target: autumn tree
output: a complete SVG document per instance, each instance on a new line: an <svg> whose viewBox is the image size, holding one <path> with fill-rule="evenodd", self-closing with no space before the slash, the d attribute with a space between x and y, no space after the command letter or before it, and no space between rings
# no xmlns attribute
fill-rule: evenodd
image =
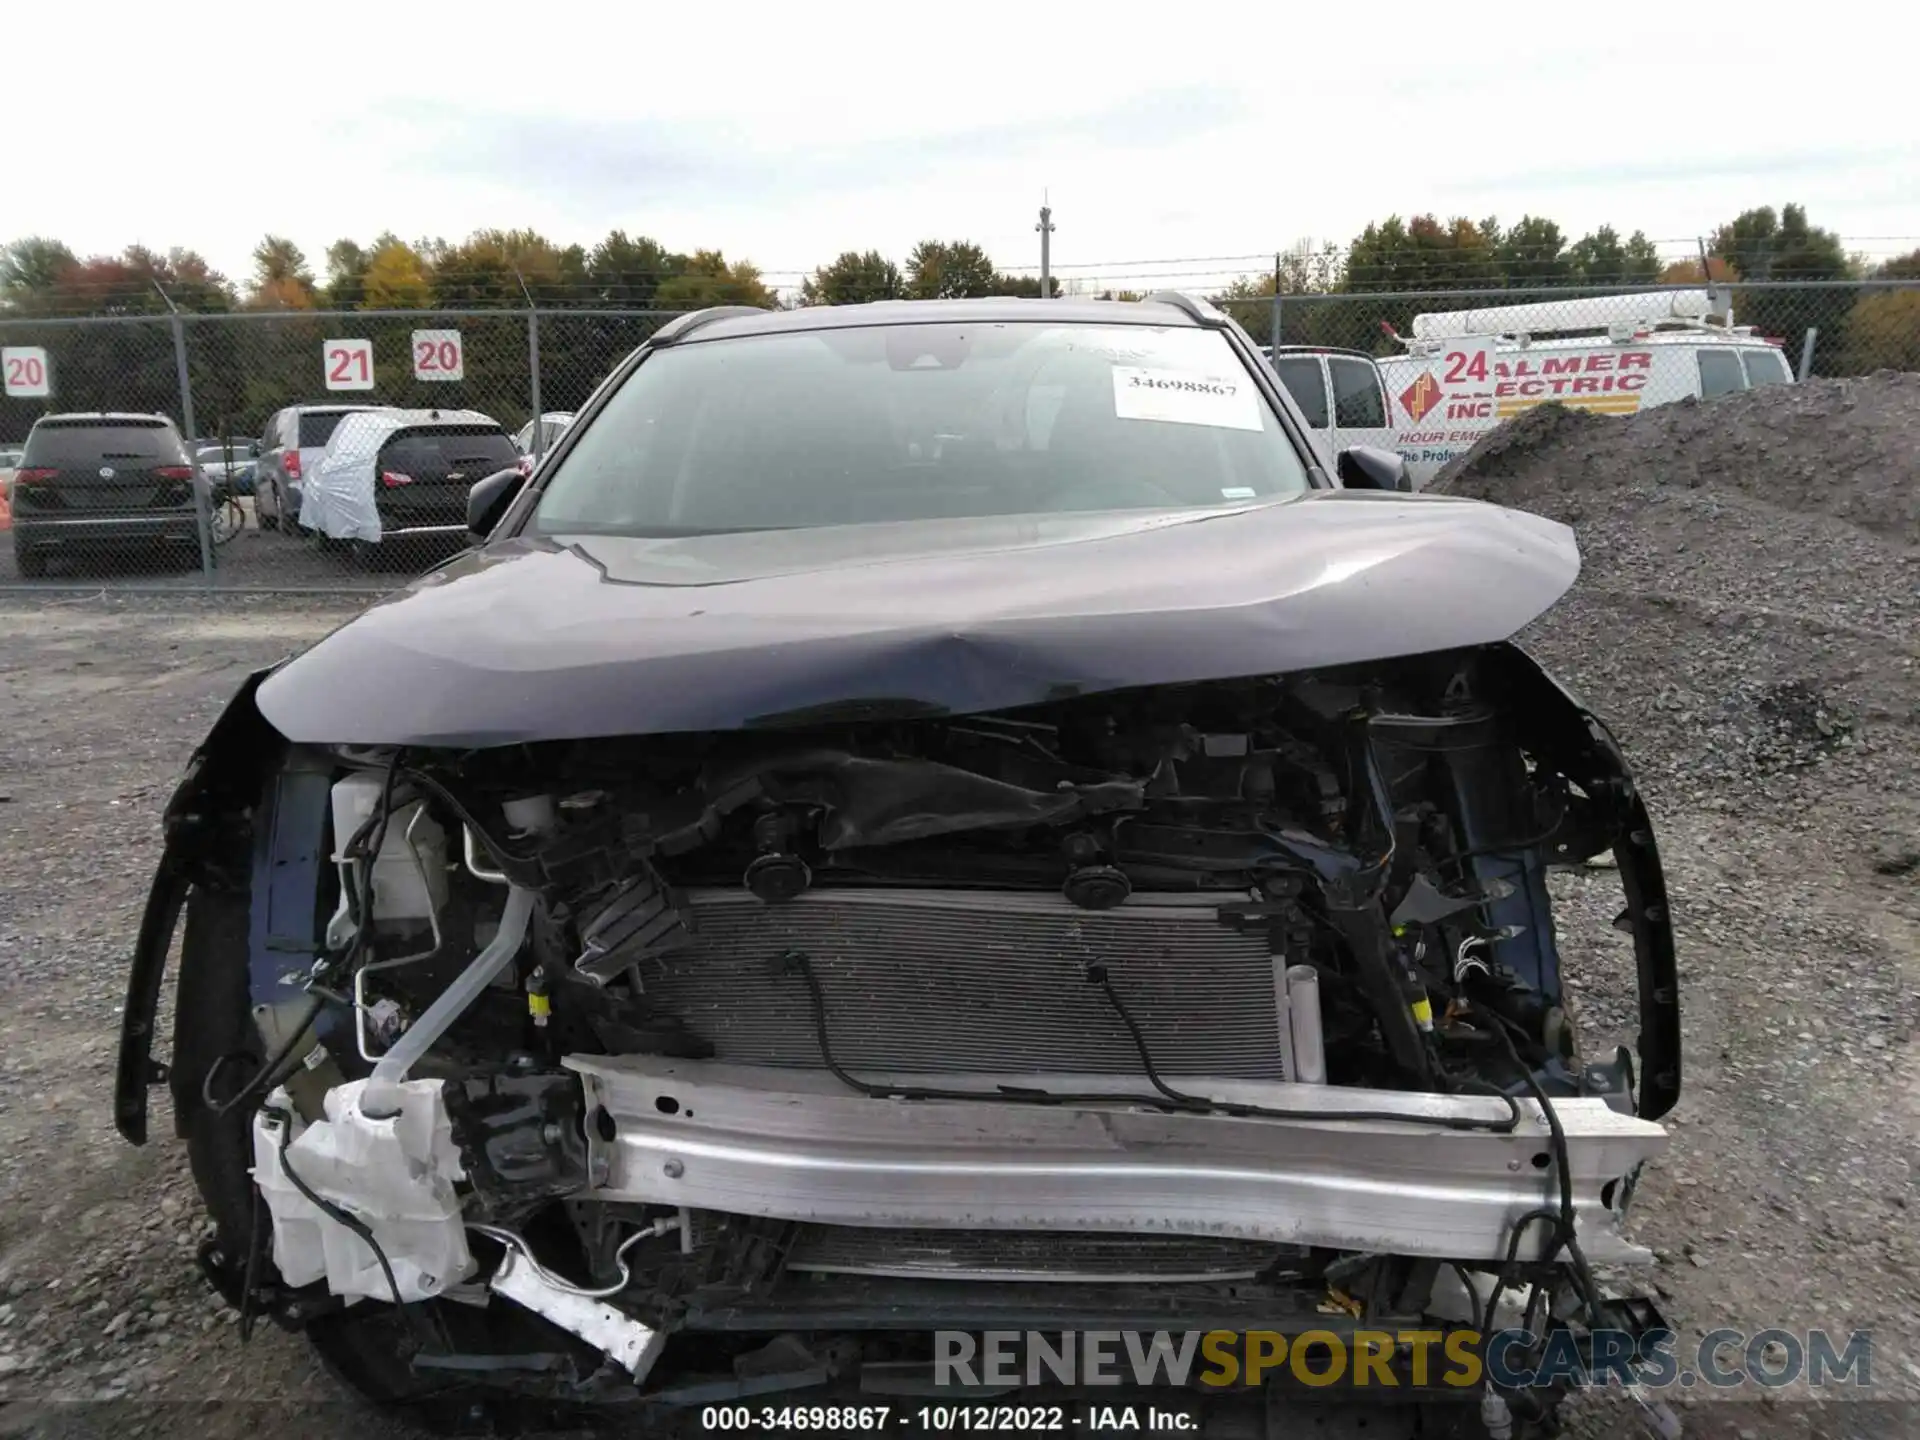
<svg viewBox="0 0 1920 1440"><path fill-rule="evenodd" d="M1904 288L1863 290L1849 312L1846 320L1842 367L1846 373L1862 374L1881 369L1920 371L1920 288ZM1920 249L1882 263L1871 272L1872 280L1911 281L1920 280Z"/></svg>
<svg viewBox="0 0 1920 1440"><path fill-rule="evenodd" d="M269 234L253 250L254 271L247 298L248 308L267 310L305 310L315 308L316 288L313 275L303 252L291 239Z"/></svg>
<svg viewBox="0 0 1920 1440"><path fill-rule="evenodd" d="M588 276L587 254L580 245L562 247L533 231L488 229L476 232L457 244L434 240L421 247L437 303L447 306L524 308L530 293L537 303L555 304L579 298Z"/></svg>
<svg viewBox="0 0 1920 1440"><path fill-rule="evenodd" d="M1920 248L1907 254L1888 260L1873 270L1872 278L1882 280L1920 280Z"/></svg>
<svg viewBox="0 0 1920 1440"><path fill-rule="evenodd" d="M1713 284L1726 284L1736 278L1730 264L1723 256L1709 255L1704 270L1700 260L1692 258L1676 260L1662 267L1657 276L1658 283L1664 285L1697 285L1709 280Z"/></svg>
<svg viewBox="0 0 1920 1440"><path fill-rule="evenodd" d="M719 305L742 305L776 309L778 301L772 290L764 284L759 269L747 261L728 263L720 251L696 251L687 258L684 270L657 286L654 298L656 305L663 309L686 310Z"/></svg>
<svg viewBox="0 0 1920 1440"><path fill-rule="evenodd" d="M427 261L416 249L388 231L377 238L367 253L363 279L365 308L377 309L417 309L429 307L434 299Z"/></svg>
<svg viewBox="0 0 1920 1440"><path fill-rule="evenodd" d="M841 305L896 298L904 292L899 268L874 249L865 252L845 251L828 265L817 268L801 285L801 303L805 305Z"/></svg>

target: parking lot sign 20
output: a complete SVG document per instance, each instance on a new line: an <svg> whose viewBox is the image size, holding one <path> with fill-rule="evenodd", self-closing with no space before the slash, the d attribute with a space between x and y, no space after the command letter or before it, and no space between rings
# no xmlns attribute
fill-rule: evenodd
<svg viewBox="0 0 1920 1440"><path fill-rule="evenodd" d="M51 394L51 372L45 349L37 347L0 347L0 381L4 382L4 395L13 398L31 398L46 397Z"/></svg>
<svg viewBox="0 0 1920 1440"><path fill-rule="evenodd" d="M464 379L464 355L460 332L456 329L414 330L411 345L415 379L423 381L459 381Z"/></svg>

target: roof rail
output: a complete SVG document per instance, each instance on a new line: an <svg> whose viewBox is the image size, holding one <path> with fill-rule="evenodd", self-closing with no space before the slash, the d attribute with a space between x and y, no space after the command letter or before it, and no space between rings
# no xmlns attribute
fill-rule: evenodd
<svg viewBox="0 0 1920 1440"><path fill-rule="evenodd" d="M647 343L651 345L669 344L685 339L699 329L718 320L739 316L763 315L771 312L761 307L730 305L710 307L680 315L666 322L649 337Z"/></svg>
<svg viewBox="0 0 1920 1440"><path fill-rule="evenodd" d="M1294 345L1283 344L1279 346L1261 346L1262 350L1269 353L1269 359L1272 355L1307 354L1317 354L1336 355L1361 359L1377 363L1378 357L1369 352L1355 348L1304 344Z"/></svg>
<svg viewBox="0 0 1920 1440"><path fill-rule="evenodd" d="M1145 302L1167 304L1179 309L1199 324L1209 326L1223 326L1229 317L1205 299L1174 290L1154 291L1144 297Z"/></svg>

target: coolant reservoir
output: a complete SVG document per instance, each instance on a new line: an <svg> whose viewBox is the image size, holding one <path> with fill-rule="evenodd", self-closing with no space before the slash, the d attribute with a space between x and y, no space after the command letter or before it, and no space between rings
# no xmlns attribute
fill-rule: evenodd
<svg viewBox="0 0 1920 1440"><path fill-rule="evenodd" d="M373 921L428 922L447 901L446 833L418 800L397 807L389 819L373 867ZM357 772L337 782L330 793L336 850L332 858L339 868L343 899L336 926L348 913L344 897L356 882L359 862L346 859L344 849L379 806L384 787L383 775Z"/></svg>

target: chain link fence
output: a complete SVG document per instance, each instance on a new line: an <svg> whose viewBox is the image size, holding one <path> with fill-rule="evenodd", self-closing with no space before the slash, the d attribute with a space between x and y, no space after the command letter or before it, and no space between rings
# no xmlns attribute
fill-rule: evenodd
<svg viewBox="0 0 1920 1440"><path fill-rule="evenodd" d="M388 587L464 543L466 490L484 475L542 453L602 378L673 313L574 309L562 311L455 310L250 313L0 321L0 561L0 585L95 585L287 590Z"/></svg>
<svg viewBox="0 0 1920 1440"><path fill-rule="evenodd" d="M287 590L389 587L463 542L466 488L492 470L544 450L604 376L674 312L581 309L288 312L0 321L0 490L0 586L95 585ZM1792 379L1920 369L1920 283L1863 281L1627 289L1450 290L1267 295L1221 302L1265 346L1309 416L1338 443L1383 443L1430 470L1504 418L1550 400L1609 414ZM79 412L81 419L33 431L36 419ZM376 418L342 412L393 407Z"/></svg>

